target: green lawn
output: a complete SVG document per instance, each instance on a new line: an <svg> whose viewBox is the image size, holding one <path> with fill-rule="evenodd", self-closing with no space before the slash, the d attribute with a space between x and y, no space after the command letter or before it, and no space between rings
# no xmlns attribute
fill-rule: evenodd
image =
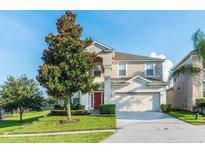
<svg viewBox="0 0 205 154"><path fill-rule="evenodd" d="M204 115L200 115L199 119L197 121L195 118L195 113L187 111L170 111L172 112L168 113L169 115L184 121L190 123L194 125L204 125L205 123L205 117Z"/></svg>
<svg viewBox="0 0 205 154"><path fill-rule="evenodd" d="M21 122L19 122L19 119L18 114L15 114L7 116L5 120L1 121L0 122L0 134L6 133L7 132L11 132L15 130L20 129L20 128L30 124L35 121L44 116L48 114L49 111L42 111L38 112L29 112L24 114L23 117L23 121Z"/></svg>
<svg viewBox="0 0 205 154"><path fill-rule="evenodd" d="M21 124L18 120L18 117L15 115L10 116L5 120L2 122L0 122L0 134L5 134L3 133L11 134L32 133L52 132L82 130L88 130L107 129L111 129L116 127L116 125L115 116L107 115L101 116L103 115L95 116L88 115L84 116L73 116L73 118L78 119L79 119L79 122L70 124L58 124L59 120L62 120L66 118L63 116L49 116L45 117L46 114L47 116L48 111L44 111L42 112L34 112L26 113L24 117L24 120Z"/></svg>
<svg viewBox="0 0 205 154"><path fill-rule="evenodd" d="M0 143L96 143L101 141L112 134L111 132L101 132L103 133L98 133L74 134L64 135L50 136L32 137L5 137L7 138L0 137Z"/></svg>

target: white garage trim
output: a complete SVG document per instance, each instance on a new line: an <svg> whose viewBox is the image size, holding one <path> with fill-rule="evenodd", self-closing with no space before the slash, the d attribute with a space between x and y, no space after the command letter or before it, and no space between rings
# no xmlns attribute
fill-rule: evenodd
<svg viewBox="0 0 205 154"><path fill-rule="evenodd" d="M134 112L154 111L160 111L160 93L154 92L156 93L142 93L131 92L127 93L119 93L115 95L115 99L117 111Z"/></svg>

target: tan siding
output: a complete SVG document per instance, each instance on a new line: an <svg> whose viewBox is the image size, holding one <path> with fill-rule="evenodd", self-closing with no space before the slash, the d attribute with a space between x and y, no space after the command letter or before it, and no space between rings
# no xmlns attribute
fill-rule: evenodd
<svg viewBox="0 0 205 154"><path fill-rule="evenodd" d="M137 75L144 77L145 76L145 72L146 62L140 62L134 61L136 62L131 61L128 61L124 62L114 62L112 65L112 78L118 78L118 65L119 63L123 63L127 64L127 77L133 77ZM162 63L160 62L155 62L155 78L160 79L162 79Z"/></svg>
<svg viewBox="0 0 205 154"><path fill-rule="evenodd" d="M193 75L192 84L193 82L193 88L192 86L193 90L193 99L192 97L193 101L193 104L195 104L195 99L200 98L204 97L203 96L203 76L205 76L201 73L197 75ZM193 65L194 65L201 68L203 67L202 64L202 63L195 54L194 56L192 56L193 61Z"/></svg>
<svg viewBox="0 0 205 154"><path fill-rule="evenodd" d="M203 86L202 81L202 77L199 73L199 75L192 75L187 73L183 75L181 75L178 77L176 77L176 82L174 82L173 89L173 97L171 100L170 97L170 92L168 92L167 99L169 99L168 101L173 100L169 103L173 104L174 107L179 109L192 110L192 108L195 103L195 99L197 98L201 98L202 96ZM192 55L189 57L178 66L178 68L183 65L188 64L192 64L201 67L201 62L199 62L197 57L194 55Z"/></svg>

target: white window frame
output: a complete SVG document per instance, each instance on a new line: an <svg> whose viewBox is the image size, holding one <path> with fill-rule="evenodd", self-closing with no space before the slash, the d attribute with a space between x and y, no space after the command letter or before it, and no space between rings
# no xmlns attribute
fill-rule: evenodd
<svg viewBox="0 0 205 154"><path fill-rule="evenodd" d="M118 63L117 67L118 65L117 72L118 77L126 77L128 73L127 71L128 71L127 67L127 63ZM124 64L125 66L126 71L125 69L125 75L121 76L119 72L120 68L119 70L121 64Z"/></svg>
<svg viewBox="0 0 205 154"><path fill-rule="evenodd" d="M101 68L101 72L99 77L95 77L94 74L95 68L93 68L92 71L92 76L96 78L101 78L102 76L102 68ZM94 66L99 65L101 67L101 65L99 64L97 64Z"/></svg>
<svg viewBox="0 0 205 154"><path fill-rule="evenodd" d="M155 75L155 63L153 62L147 62L145 65L145 77L154 77ZM147 75L147 67L148 63L152 63L153 65L153 75L149 76L151 75Z"/></svg>

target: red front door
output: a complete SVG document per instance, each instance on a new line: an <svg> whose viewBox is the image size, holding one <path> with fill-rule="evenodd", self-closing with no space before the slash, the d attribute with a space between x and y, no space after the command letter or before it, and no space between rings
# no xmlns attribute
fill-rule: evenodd
<svg viewBox="0 0 205 154"><path fill-rule="evenodd" d="M99 109L101 104L102 96L101 92L95 92L94 95L94 109Z"/></svg>

